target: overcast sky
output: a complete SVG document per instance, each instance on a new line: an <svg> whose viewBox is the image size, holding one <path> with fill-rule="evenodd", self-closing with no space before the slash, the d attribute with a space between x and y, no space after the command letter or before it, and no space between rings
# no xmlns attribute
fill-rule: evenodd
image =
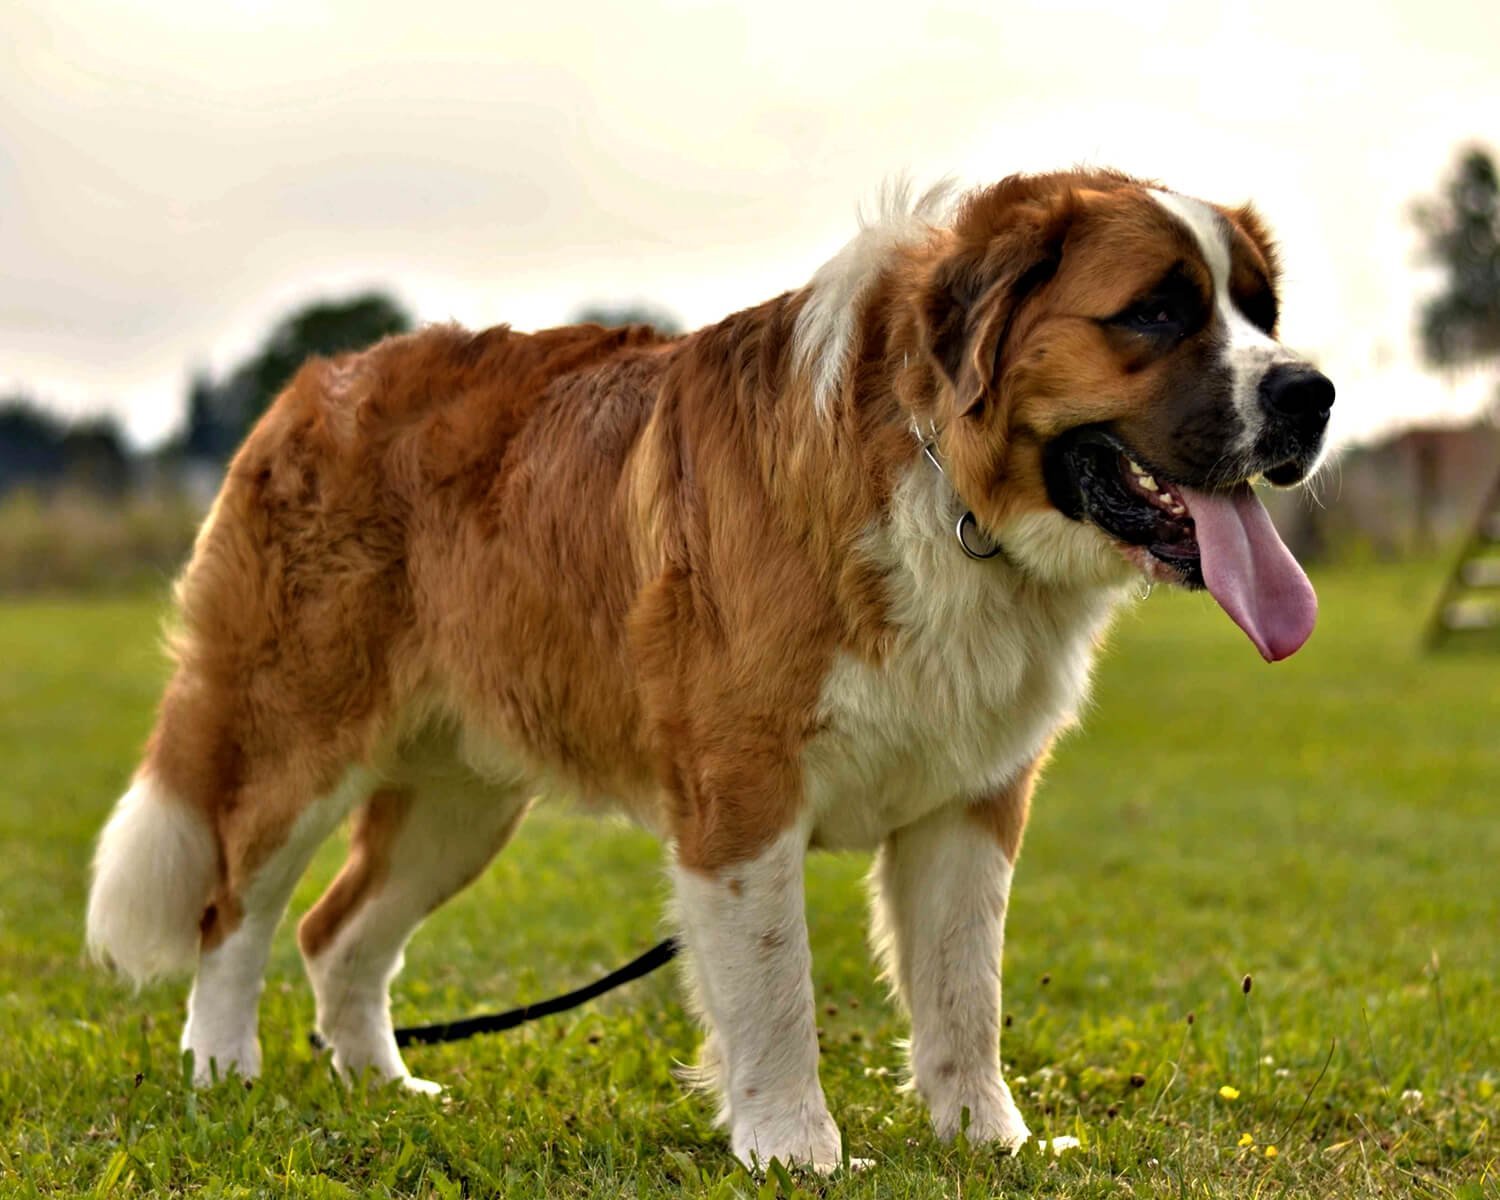
<svg viewBox="0 0 1500 1200"><path fill-rule="evenodd" d="M1500 144L1500 3L1411 0L1389 4L1012 2L967 5L759 3L727 6L635 0L631 3L323 3L318 0L3 0L0 4L0 389L22 388L69 413L115 411L138 443L161 439L180 422L189 370L233 365L291 305L373 284L389 288L421 319L539 327L563 321L585 301L647 299L697 326L800 283L853 232L855 210L893 173L974 183L1079 162L1116 166L1217 201L1256 200L1285 250L1284 337L1318 357L1339 386L1338 429L1350 437L1408 415L1473 409L1494 386L1494 375L1442 381L1419 370L1412 330L1416 298L1432 281L1417 260L1411 200L1435 192L1461 143Z"/></svg>

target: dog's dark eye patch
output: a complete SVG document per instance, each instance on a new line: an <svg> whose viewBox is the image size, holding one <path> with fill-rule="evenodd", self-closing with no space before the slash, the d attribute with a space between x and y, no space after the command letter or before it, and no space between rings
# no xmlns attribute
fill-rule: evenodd
<svg viewBox="0 0 1500 1200"><path fill-rule="evenodd" d="M1266 278L1257 272L1244 286L1233 289L1232 301L1250 322L1267 335L1271 335L1275 329L1279 318L1279 305L1275 294Z"/></svg>
<svg viewBox="0 0 1500 1200"><path fill-rule="evenodd" d="M1200 330L1208 319L1209 307L1207 299L1183 263L1179 261L1150 289L1104 322L1113 328L1163 341L1175 342Z"/></svg>

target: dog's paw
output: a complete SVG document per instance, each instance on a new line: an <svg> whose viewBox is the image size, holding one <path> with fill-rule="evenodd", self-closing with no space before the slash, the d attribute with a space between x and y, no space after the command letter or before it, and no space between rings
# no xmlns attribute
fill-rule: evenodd
<svg viewBox="0 0 1500 1200"><path fill-rule="evenodd" d="M1031 1137L1030 1132L1005 1083L998 1078L983 1085L955 1088L930 1103L935 1132L944 1141L952 1140L962 1131L970 1145L986 1145L1015 1152Z"/></svg>
<svg viewBox="0 0 1500 1200"><path fill-rule="evenodd" d="M773 1159L785 1166L807 1169L824 1176L832 1174L843 1165L842 1142L838 1128L825 1109L820 1113L809 1113L804 1110L755 1122L737 1120L733 1122L732 1149L735 1157L753 1169L763 1171Z"/></svg>
<svg viewBox="0 0 1500 1200"><path fill-rule="evenodd" d="M257 1078L261 1068L261 1055L258 1041L253 1040L234 1046L220 1047L210 1050L193 1047L184 1047L184 1053L191 1049L193 1065L192 1080L194 1088L207 1088L232 1076L246 1083Z"/></svg>
<svg viewBox="0 0 1500 1200"><path fill-rule="evenodd" d="M443 1090L440 1084L413 1076L407 1068L392 1039L380 1037L355 1038L342 1033L331 1037L321 1034L324 1046L331 1049L332 1065L337 1076L349 1085L365 1079L371 1087L398 1085L409 1092L435 1096Z"/></svg>
<svg viewBox="0 0 1500 1200"><path fill-rule="evenodd" d="M770 1160L764 1160L753 1154L748 1160L741 1160L743 1166L757 1179L766 1178L771 1160L786 1167L794 1175L805 1174L827 1179L845 1167L841 1159L831 1161L809 1162L796 1157L785 1160L774 1154ZM849 1161L847 1166L850 1173L862 1172L873 1167L874 1159L853 1157Z"/></svg>

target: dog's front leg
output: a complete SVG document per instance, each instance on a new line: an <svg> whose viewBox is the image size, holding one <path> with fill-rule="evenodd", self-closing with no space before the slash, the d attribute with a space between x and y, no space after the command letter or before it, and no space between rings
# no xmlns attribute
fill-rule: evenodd
<svg viewBox="0 0 1500 1200"><path fill-rule="evenodd" d="M818 1076L818 1052L810 953L805 919L803 870L808 835L794 826L751 855L725 865L693 866L680 845L674 873L682 927L710 1029L709 1066L717 1065L734 1155L745 1163L767 1164L772 1158L828 1172L840 1165L840 1134L828 1110Z"/></svg>
<svg viewBox="0 0 1500 1200"><path fill-rule="evenodd" d="M1023 779L982 805L955 803L891 835L883 845L873 873L877 946L912 1020L911 1068L914 1087L927 1100L938 1135L946 1139L957 1135L968 1112L967 1137L973 1142L1019 1147L1030 1134L1002 1077L999 1049L1002 939L1012 871L1029 800L1031 772Z"/></svg>

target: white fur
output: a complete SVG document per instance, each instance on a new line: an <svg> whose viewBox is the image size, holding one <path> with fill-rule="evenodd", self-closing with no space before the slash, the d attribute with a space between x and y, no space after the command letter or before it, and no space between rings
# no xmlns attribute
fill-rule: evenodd
<svg viewBox="0 0 1500 1200"><path fill-rule="evenodd" d="M818 1077L818 1051L810 956L804 910L803 866L807 842L807 829L795 827L784 832L757 857L710 875L677 865L674 878L683 931L711 1032L710 1058L716 1059L733 1153L745 1163L798 1162L826 1173L840 1165L840 1134L828 1110Z"/></svg>
<svg viewBox="0 0 1500 1200"><path fill-rule="evenodd" d="M434 1093L441 1090L437 1084L411 1076L395 1043L390 1013L389 986L402 967L405 944L425 916L475 876L506 841L525 811L528 792L480 787L471 779L444 779L445 787L429 786L418 791L390 850L386 877L374 895L366 899L320 953L304 961L316 998L318 1029L332 1049L335 1069L351 1077L368 1068L383 1079L400 1081L410 1090Z"/></svg>
<svg viewBox="0 0 1500 1200"><path fill-rule="evenodd" d="M352 807L368 795L375 781L370 772L361 768L351 769L333 792L306 807L293 823L283 844L275 850L240 894L241 922L221 944L201 956L188 1006L188 1018L181 1037L181 1049L194 1053L194 1082L202 1085L233 1070L246 1079L259 1074L260 1052L257 1034L258 1004L271 941L294 887L316 849Z"/></svg>
<svg viewBox="0 0 1500 1200"><path fill-rule="evenodd" d="M1267 370L1278 364L1297 361L1295 356L1249 321L1233 303L1230 291L1231 250L1226 219L1205 202L1174 193L1154 190L1150 194L1192 233L1208 266L1213 281L1216 313L1226 332L1225 360L1232 373L1232 400L1243 427L1234 449L1248 456L1265 426L1265 416L1259 402L1259 385Z"/></svg>
<svg viewBox="0 0 1500 1200"><path fill-rule="evenodd" d="M809 286L809 295L797 319L793 347L796 370L812 379L814 403L820 414L826 414L843 384L849 364L861 300L901 248L922 243L945 216L953 190L951 182L938 183L913 201L909 181L901 180L888 185L881 194L875 219L867 221L861 213L859 233L814 274Z"/></svg>
<svg viewBox="0 0 1500 1200"><path fill-rule="evenodd" d="M219 946L201 956L188 1004L188 1013L180 1041L181 1050L193 1053L193 1078L196 1085L205 1086L234 1072L244 1080L258 1077L262 1061L258 1035L258 1007L270 944L280 913L248 912L238 927Z"/></svg>
<svg viewBox="0 0 1500 1200"><path fill-rule="evenodd" d="M955 800L991 794L1033 760L1055 731L1070 724L1086 697L1095 644L1133 572L1094 531L1062 518L1027 517L1002 532L1002 544L1015 562L970 560L951 534L958 502L947 481L920 458L894 492L888 517L866 535L866 551L886 573L891 601L890 618L899 631L884 663L877 667L848 655L839 658L824 685L820 715L824 728L806 753L806 788L812 804L814 843L841 848L873 848L890 832Z"/></svg>
<svg viewBox="0 0 1500 1200"><path fill-rule="evenodd" d="M214 883L218 858L213 832L203 816L167 793L144 771L119 801L99 839L94 859L86 926L89 951L100 961L107 961L138 984L164 974L190 969L197 956L200 917Z"/></svg>
<svg viewBox="0 0 1500 1200"><path fill-rule="evenodd" d="M927 1099L938 1136L950 1139L960 1130L963 1110L969 1113L968 1137L975 1142L996 1142L1014 1149L1030 1135L1002 1077L999 1053L1002 949L1012 867L997 841L978 827L959 804L951 805L890 836L872 872L875 906L875 942L896 991L912 1016L911 1068L913 1085Z"/></svg>

